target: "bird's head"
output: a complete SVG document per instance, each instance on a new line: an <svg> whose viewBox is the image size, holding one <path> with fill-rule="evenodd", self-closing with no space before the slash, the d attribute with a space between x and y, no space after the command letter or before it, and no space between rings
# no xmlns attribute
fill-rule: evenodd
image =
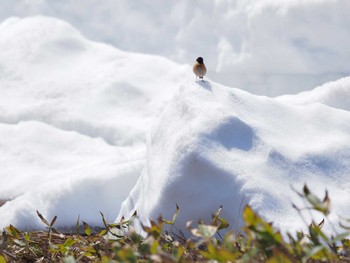
<svg viewBox="0 0 350 263"><path fill-rule="evenodd" d="M199 64L203 64L203 58L202 57L198 57L196 60Z"/></svg>

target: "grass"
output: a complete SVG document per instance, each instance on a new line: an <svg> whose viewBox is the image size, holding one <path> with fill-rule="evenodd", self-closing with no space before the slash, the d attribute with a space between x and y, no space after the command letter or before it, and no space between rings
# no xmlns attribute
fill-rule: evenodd
<svg viewBox="0 0 350 263"><path fill-rule="evenodd" d="M262 218L247 205L243 210L243 217L245 225L240 234L230 232L228 222L220 216L221 208L212 216L212 222L208 224L200 223L195 228L189 227L192 237L184 238L176 227L176 219L181 210L177 206L172 220L159 219L151 222L150 226L143 226L146 235L141 236L134 231L132 225L137 215L135 214L128 220L123 220L115 224L108 224L101 213L104 228L97 230L90 227L86 222L82 222L78 219L75 234L69 234L59 233L54 227L56 216L50 222L38 212L38 216L47 227L47 231L22 232L11 225L3 230L0 239L0 263L7 262L124 262L282 262L350 262L350 249L349 228L342 224L343 232L336 235L328 235L321 230L325 221L317 223L311 222L306 233L298 232L284 236L269 223ZM316 196L305 186L299 194L306 204L307 209L316 210L326 218L330 212L330 199L327 194L321 199ZM162 232L164 225L173 225L176 233ZM301 214L303 208L293 207Z"/></svg>

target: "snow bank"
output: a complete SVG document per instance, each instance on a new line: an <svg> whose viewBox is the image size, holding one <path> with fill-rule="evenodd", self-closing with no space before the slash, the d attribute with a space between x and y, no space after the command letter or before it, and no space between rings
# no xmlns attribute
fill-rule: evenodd
<svg viewBox="0 0 350 263"><path fill-rule="evenodd" d="M137 208L142 222L160 215L171 218L177 202L182 210L178 222L180 227L189 219L208 218L220 205L224 205L223 216L229 219L232 227L237 230L241 226L240 209L248 202L264 216L284 228L299 228L300 224L288 201L296 201L291 192L290 184L298 188L306 181L320 195L327 188L334 204L334 212L345 211L348 206L350 151L348 98L350 92L347 78L325 85L307 93L275 98L256 96L243 91L222 86L211 81L195 83L190 66L179 65L161 57L124 52L107 45L86 40L79 32L67 23L56 19L39 16L21 19L11 18L0 24L0 180L0 199L11 199L0 208L0 228L13 224L20 229L36 229L44 227L34 211L38 210L49 220L57 214L56 228L74 227L78 217L94 225L102 225L99 210L111 221L119 215L127 215ZM151 130L146 149L146 135Z"/></svg>
<svg viewBox="0 0 350 263"><path fill-rule="evenodd" d="M346 77L339 80L327 83L310 91L302 92L296 95L292 96L284 95L286 96L280 96L278 99L283 102L290 102L298 104L303 104L320 103L336 108L345 110L350 111L350 77Z"/></svg>
<svg viewBox="0 0 350 263"><path fill-rule="evenodd" d="M207 80L207 82L182 85L154 125L148 140L147 153L147 165L128 199L124 202L119 216L129 216L136 209L142 223L147 224L147 218L155 219L161 214L166 218L171 219L177 203L180 208L180 214L177 220L177 226L184 230L187 220L210 220L210 216L223 204L223 217L230 220L231 227L237 231L241 225L241 209L245 204L249 204L267 219L272 221L284 231L303 228L304 224L292 206L291 202L300 203L299 199L290 187L300 189L306 182L317 194L324 195L324 190L328 189L333 203L333 213L330 218L334 221L338 213L344 214L350 203L348 196L350 188L348 176L350 172L350 112L318 104L297 105L266 97L256 96L240 90L226 87Z"/></svg>
<svg viewBox="0 0 350 263"><path fill-rule="evenodd" d="M9 0L1 2L0 21L10 16L48 15L60 18L72 24L88 38L110 43L124 50L162 55L181 63L191 64L194 57L203 56L207 62L210 78L228 86L239 87L255 94L274 95L293 94L305 90L309 90L328 81L349 75L350 71L350 36L349 32L350 20L349 16L350 4L349 0L258 0L233 1L221 0L201 0L189 1L185 0L155 1L140 0L136 3L128 0L108 1L86 0L67 1L45 0L30 1L20 0Z"/></svg>
<svg viewBox="0 0 350 263"><path fill-rule="evenodd" d="M153 119L178 87L178 82L194 79L188 66L181 66L161 57L123 52L107 45L86 40L79 32L67 23L56 19L44 17L33 17L23 19L11 18L0 24L0 139L0 162L1 168L0 199L11 199L0 210L0 228L12 223L21 228L43 228L34 211L38 210L46 217L58 216L57 226L72 226L79 216L92 224L102 224L99 211L103 212L109 220L114 220L118 213L122 202L127 196L139 176L145 161L145 135Z"/></svg>

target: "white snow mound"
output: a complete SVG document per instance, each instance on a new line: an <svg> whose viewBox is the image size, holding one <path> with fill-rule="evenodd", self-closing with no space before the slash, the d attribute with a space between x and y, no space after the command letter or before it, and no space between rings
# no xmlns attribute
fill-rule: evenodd
<svg viewBox="0 0 350 263"><path fill-rule="evenodd" d="M1 138L0 143L0 200L10 200L0 208L0 229L14 223L17 228L34 229L45 227L37 216L35 210L39 210L49 220L57 214L56 227L74 226L79 216L83 220L95 225L103 225L99 211L112 221L117 216L122 202L138 179L145 162L145 135L153 119L178 87L178 83L193 78L188 66L181 66L162 57L123 52L111 46L86 40L80 33L67 23L56 19L38 16L26 18L10 18L0 24L0 134Z"/></svg>
<svg viewBox="0 0 350 263"><path fill-rule="evenodd" d="M141 223L148 224L148 219L155 219L160 215L171 220L177 203L180 208L180 214L176 222L177 227L185 231L185 223L190 220L196 222L200 219L209 222L212 214L222 205L222 216L230 221L231 227L238 232L242 224L241 211L243 206L248 203L265 218L272 221L284 231L303 228L303 224L297 213L292 207L292 202L299 204L300 200L290 186L300 190L305 182L316 193L323 196L325 189L329 191L333 205L333 214L329 218L334 221L337 213L343 214L350 203L348 195L350 188L349 178L350 170L350 112L315 103L302 105L297 105L266 97L253 95L238 89L230 88L206 81L181 86L152 128L147 147L147 164L142 175L128 198L123 204L117 222L121 216L130 216L136 209Z"/></svg>

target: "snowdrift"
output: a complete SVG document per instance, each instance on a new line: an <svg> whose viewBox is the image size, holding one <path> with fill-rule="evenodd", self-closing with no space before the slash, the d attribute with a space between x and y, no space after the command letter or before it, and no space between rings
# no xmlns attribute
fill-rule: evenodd
<svg viewBox="0 0 350 263"><path fill-rule="evenodd" d="M328 189L334 205L333 220L337 211L346 211L349 205L350 130L349 111L350 77L297 95L274 98L256 96L241 90L226 87L210 81L195 83L190 66L177 64L161 57L124 52L108 45L89 41L70 25L60 20L44 17L32 17L24 19L12 18L0 23L0 200L9 200L0 209L0 228L12 224L21 229L39 229L44 227L34 210L38 210L49 220L57 215L56 228L74 227L78 217L92 225L103 225L99 211L110 221L138 210L140 222L146 223L160 214L170 219L177 203L181 210L177 225L182 228L187 220L207 219L223 204L223 215L236 231L241 226L240 211L245 204L249 204L267 218L286 228L300 228L300 223L290 204L295 199L290 186L297 188L306 182L319 194Z"/></svg>
<svg viewBox="0 0 350 263"><path fill-rule="evenodd" d="M350 155L350 113L344 110L336 109L320 103L297 105L293 104L302 94L287 103L285 98L274 99L250 94L241 90L226 87L209 81L182 85L154 124L147 144L147 164L141 176L129 197L123 204L119 218L123 215L127 217L137 209L140 223L147 224L149 218L154 220L160 215L171 220L177 203L180 208L180 214L175 224L184 231L186 222L192 220L196 222L200 219L210 222L211 215L222 205L222 216L229 220L232 228L238 232L241 225L241 210L245 204L249 204L268 220L272 221L284 231L288 230L299 229L305 226L292 205L301 203L292 188L301 190L304 183L308 184L312 190L323 196L327 188L332 199L334 212L329 218L336 220L336 213L344 214L350 203L349 193ZM346 84L346 94L350 94L349 78L337 84ZM334 83L329 86L329 93L338 85ZM343 98L339 97L339 107L341 107ZM318 88L313 92L318 94ZM333 90L337 94L338 89Z"/></svg>
<svg viewBox="0 0 350 263"><path fill-rule="evenodd" d="M11 200L0 208L0 229L11 223L21 228L40 228L44 227L34 210L38 210L48 219L58 215L57 227L72 226L78 217L92 224L102 225L99 210L112 221L117 217L122 202L136 182L145 163L145 135L151 124L153 119L178 87L178 83L193 78L188 66L181 66L161 57L123 52L111 46L86 40L83 36L66 22L46 17L33 17L24 19L10 18L0 25L0 167L0 200Z"/></svg>
<svg viewBox="0 0 350 263"><path fill-rule="evenodd" d="M283 102L291 102L296 104L300 104L304 105L314 103L320 103L336 108L345 110L350 111L350 91L349 93L350 85L350 79L349 77L343 78L336 81L330 82L325 84L310 91L306 91L295 95L289 96L291 95L280 96L278 99Z"/></svg>

